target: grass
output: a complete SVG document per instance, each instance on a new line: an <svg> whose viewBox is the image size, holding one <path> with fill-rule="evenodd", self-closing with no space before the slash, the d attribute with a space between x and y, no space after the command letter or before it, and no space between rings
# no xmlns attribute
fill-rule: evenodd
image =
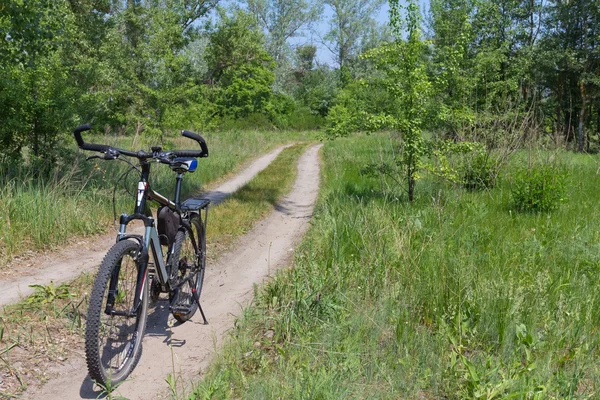
<svg viewBox="0 0 600 400"><path fill-rule="evenodd" d="M230 197L209 216L210 224L207 234L208 243L218 244L221 248L229 245L234 238L247 232L255 222L271 211L275 203L291 190L297 174L296 164L299 158L306 149L306 144L300 144L283 150L268 168L259 173L254 179Z"/></svg>
<svg viewBox="0 0 600 400"><path fill-rule="evenodd" d="M85 157L92 153L75 152L74 148L65 152L63 159L43 175L33 166L5 167L0 171L0 223L4 227L0 232L0 266L5 268L12 259L27 252L45 250L65 244L74 236L84 236L106 231L113 221L112 190L117 178L125 170L126 164L115 162L85 161ZM197 193L208 183L213 182L231 173L247 160L268 151L279 144L303 138L310 134L279 133L268 135L253 131L247 132L232 131L204 135L210 149L210 157L200 160L197 172L184 181L183 196ZM124 148L148 148L155 143L146 142L143 138L113 137L86 135L87 142L107 143ZM174 189L174 174L165 166L158 166L153 169L153 186L162 193L171 196ZM116 214L132 211L133 198L123 190L118 190ZM195 142L185 138L170 138L162 145L166 148L196 148ZM125 185L131 194L135 192L136 175L131 173Z"/></svg>
<svg viewBox="0 0 600 400"><path fill-rule="evenodd" d="M427 177L417 185L418 198L414 204L407 204L399 190L392 190L381 180L360 176L361 166L386 156L387 142L383 136L344 139L326 144L324 180L313 225L295 259L294 268L283 271L257 293L256 301L236 324L228 343L189 399L218 398L358 398L381 399L414 398L430 399L497 398L598 398L600 386L599 349L600 306L600 229L598 163L596 156L563 153L557 155L567 174L568 199L552 213L517 213L510 208L511 175L527 158L519 156L505 169L496 189L474 193Z"/></svg>
<svg viewBox="0 0 600 400"><path fill-rule="evenodd" d="M17 304L5 307L0 319L0 376L4 377L0 385L0 398L10 398L25 389L29 384L43 382L48 378L45 371L47 366L53 365L73 355L83 356L83 339L89 292L94 280L94 274L84 274L71 282L57 286L52 283L37 286L36 291L33 295ZM298 144L282 151L275 161L233 196L221 204L211 209L207 242L209 254L212 255L220 248L228 246L234 238L249 229L256 220L273 209L273 204L289 191L295 179L297 161L306 148L306 144Z"/></svg>

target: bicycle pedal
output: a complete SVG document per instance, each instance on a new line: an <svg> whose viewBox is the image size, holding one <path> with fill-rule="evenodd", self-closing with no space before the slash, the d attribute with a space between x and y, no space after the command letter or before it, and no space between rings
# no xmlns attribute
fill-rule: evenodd
<svg viewBox="0 0 600 400"><path fill-rule="evenodd" d="M183 305L177 305L179 306L175 306L171 307L171 312L175 315L181 316L189 314L192 310L192 307L188 305L189 306Z"/></svg>

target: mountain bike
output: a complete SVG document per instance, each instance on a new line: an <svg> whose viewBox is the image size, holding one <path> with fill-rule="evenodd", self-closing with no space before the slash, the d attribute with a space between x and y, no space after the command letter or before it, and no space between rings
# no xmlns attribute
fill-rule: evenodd
<svg viewBox="0 0 600 400"><path fill-rule="evenodd" d="M182 323L189 320L199 309L205 324L207 320L200 304L200 298L206 266L206 227L210 200L190 198L184 201L180 199L183 175L197 170L198 158L208 157L208 150L205 140L199 135L183 130L182 136L195 140L202 150L185 150L165 151L160 147L152 147L150 152L125 150L105 145L84 142L81 133L91 129L91 125L87 124L76 128L73 133L80 149L102 153L88 158L125 161L140 173L133 214L121 214L116 242L101 262L90 296L85 335L85 354L90 377L103 387L112 387L126 379L133 370L141 357L143 336L145 332L150 295L157 300L161 293L168 293L169 309L175 319ZM170 199L154 191L149 183L152 163L167 164L176 174L174 200ZM143 222L145 231L144 236L126 233L128 224L138 220ZM150 200L159 204L156 222L149 206ZM138 159L137 166L121 156ZM164 255L162 245L167 249Z"/></svg>

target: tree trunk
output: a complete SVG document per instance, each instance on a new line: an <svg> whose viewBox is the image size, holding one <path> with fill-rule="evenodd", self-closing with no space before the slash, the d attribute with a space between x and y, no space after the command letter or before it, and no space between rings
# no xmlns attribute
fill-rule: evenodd
<svg viewBox="0 0 600 400"><path fill-rule="evenodd" d="M555 134L554 132L555 138L555 146L558 148L560 144L560 134L562 126L561 117L561 111L560 104L557 100L556 113L556 119Z"/></svg>
<svg viewBox="0 0 600 400"><path fill-rule="evenodd" d="M409 166L407 170L408 182L408 193L409 201L412 203L414 199L414 187L415 185L414 172L411 166Z"/></svg>
<svg viewBox="0 0 600 400"><path fill-rule="evenodd" d="M580 83L581 103L581 109L579 118L578 135L578 151L583 153L584 149L584 124L586 103L585 88L584 83L582 82Z"/></svg>
<svg viewBox="0 0 600 400"><path fill-rule="evenodd" d="M598 146L598 151L600 154L600 108L598 108L597 111L597 128Z"/></svg>
<svg viewBox="0 0 600 400"><path fill-rule="evenodd" d="M585 130L586 134L586 153L590 153L591 145L591 141L589 121L588 120L588 125ZM593 115L593 111L592 104L588 104L586 114L587 116L591 116Z"/></svg>

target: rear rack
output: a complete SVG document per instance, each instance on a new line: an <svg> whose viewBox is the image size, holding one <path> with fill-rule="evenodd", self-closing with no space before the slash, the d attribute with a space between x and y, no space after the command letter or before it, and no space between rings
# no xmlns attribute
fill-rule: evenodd
<svg viewBox="0 0 600 400"><path fill-rule="evenodd" d="M198 210L207 208L210 203L210 200L206 199L197 199L192 198L185 200L181 205L180 209L185 212L190 211L196 211Z"/></svg>

